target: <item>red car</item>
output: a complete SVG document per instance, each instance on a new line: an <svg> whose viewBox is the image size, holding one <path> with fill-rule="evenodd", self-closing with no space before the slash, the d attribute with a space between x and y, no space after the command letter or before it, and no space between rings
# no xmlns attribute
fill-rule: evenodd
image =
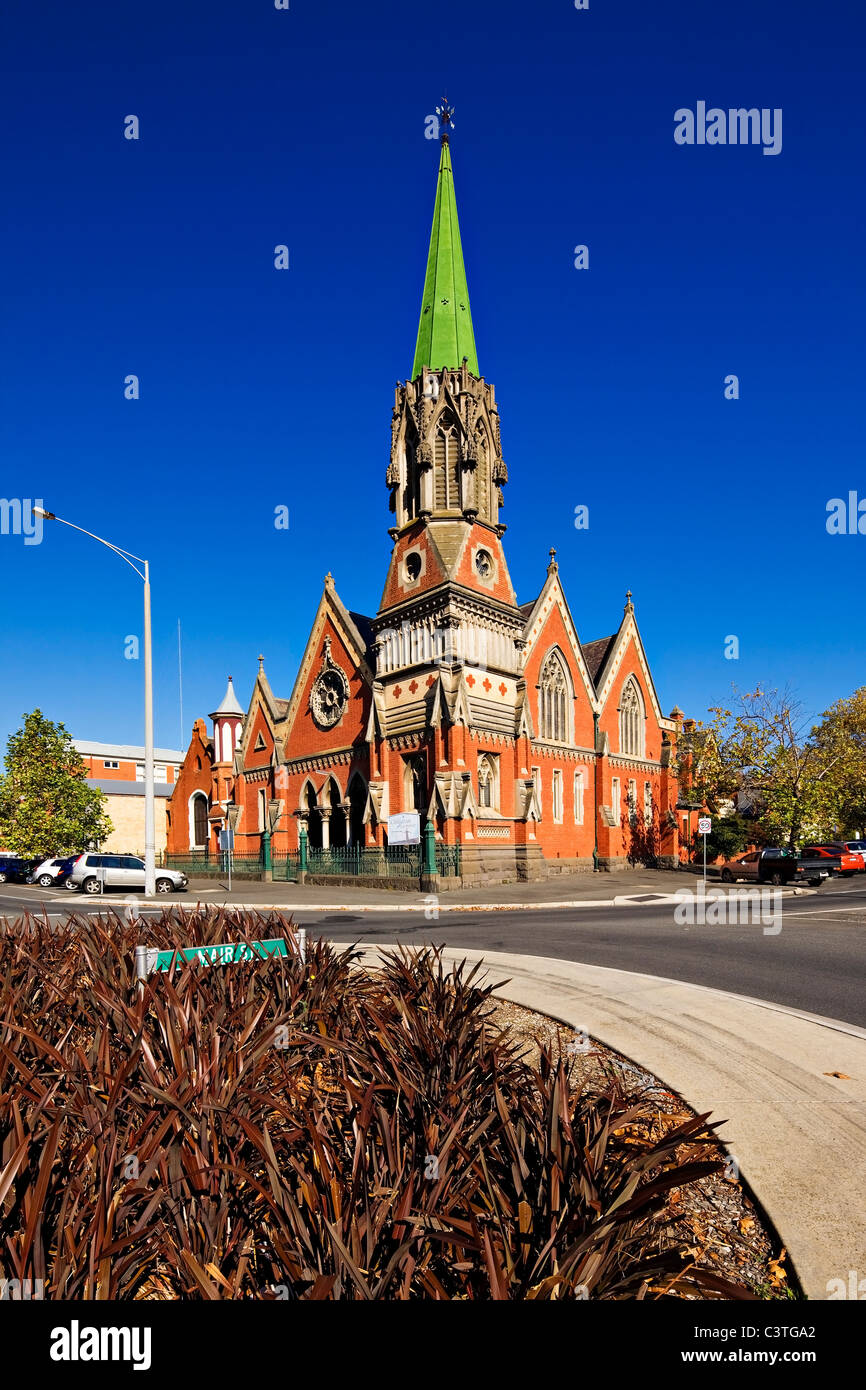
<svg viewBox="0 0 866 1390"><path fill-rule="evenodd" d="M866 861L861 853L850 851L844 843L829 843L822 845L817 845L806 847L800 852L804 855L839 860L839 873L843 876L851 876L855 873L864 871L866 867Z"/></svg>

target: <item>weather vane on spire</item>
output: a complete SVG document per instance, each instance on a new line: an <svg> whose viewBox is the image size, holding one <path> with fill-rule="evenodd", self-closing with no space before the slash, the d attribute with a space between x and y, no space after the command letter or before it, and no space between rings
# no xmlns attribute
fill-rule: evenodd
<svg viewBox="0 0 866 1390"><path fill-rule="evenodd" d="M454 127L453 119L454 109L448 102L447 97L442 100L441 106L437 106L435 109L440 122L440 139L442 144L447 144L449 141L449 133Z"/></svg>

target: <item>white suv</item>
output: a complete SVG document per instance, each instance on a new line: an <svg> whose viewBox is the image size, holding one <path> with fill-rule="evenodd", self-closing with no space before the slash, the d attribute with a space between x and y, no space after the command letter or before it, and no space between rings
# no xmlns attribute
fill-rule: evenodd
<svg viewBox="0 0 866 1390"><path fill-rule="evenodd" d="M145 889L145 862L137 856L111 854L85 853L78 856L74 862L66 885L82 889L89 894L98 894L103 889ZM185 891L188 885L187 877L178 871L162 868L156 868L156 893L166 894L172 891Z"/></svg>

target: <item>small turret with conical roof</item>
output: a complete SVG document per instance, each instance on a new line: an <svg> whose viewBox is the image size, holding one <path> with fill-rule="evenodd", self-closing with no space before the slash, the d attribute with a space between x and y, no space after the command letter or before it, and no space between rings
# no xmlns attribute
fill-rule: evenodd
<svg viewBox="0 0 866 1390"><path fill-rule="evenodd" d="M229 676L226 692L218 708L210 714L214 728L214 762L219 763L232 763L235 749L239 746L244 713L235 693L231 676Z"/></svg>

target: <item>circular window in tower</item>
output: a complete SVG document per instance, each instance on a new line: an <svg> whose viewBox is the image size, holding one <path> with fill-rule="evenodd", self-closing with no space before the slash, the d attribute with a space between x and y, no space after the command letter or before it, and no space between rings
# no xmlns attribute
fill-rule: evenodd
<svg viewBox="0 0 866 1390"><path fill-rule="evenodd" d="M491 578L493 571L493 559L489 552L483 549L479 549L475 558L475 564L476 570L481 578Z"/></svg>
<svg viewBox="0 0 866 1390"><path fill-rule="evenodd" d="M405 562L405 567L407 576L410 581L417 580L420 575L422 566L422 562L420 554L415 551L407 555Z"/></svg>

